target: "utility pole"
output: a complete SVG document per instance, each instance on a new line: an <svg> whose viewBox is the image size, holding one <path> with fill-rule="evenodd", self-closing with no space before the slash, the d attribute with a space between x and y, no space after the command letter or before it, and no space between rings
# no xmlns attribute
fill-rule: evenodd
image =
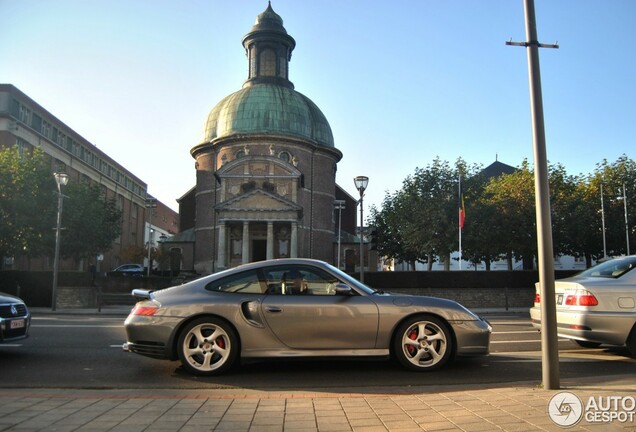
<svg viewBox="0 0 636 432"><path fill-rule="evenodd" d="M538 48L558 48L557 44L552 45L542 44L538 42L534 4L534 0L524 0L524 5L526 24L526 42L507 42L506 45L523 46L527 49L533 140L533 149L535 165L535 191L537 232L538 262L541 308L542 381L544 389L551 390L560 388L555 288L554 275L554 261L549 194L549 184L546 149L540 70Z"/></svg>

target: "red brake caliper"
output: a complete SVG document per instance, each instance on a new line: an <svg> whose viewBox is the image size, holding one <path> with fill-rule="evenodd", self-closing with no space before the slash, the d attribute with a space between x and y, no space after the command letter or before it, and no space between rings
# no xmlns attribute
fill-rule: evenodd
<svg viewBox="0 0 636 432"><path fill-rule="evenodd" d="M414 329L408 334L408 338L412 340L417 340L417 338L418 334L416 329ZM415 355L417 351L416 348L411 345L407 345L406 348L410 355Z"/></svg>
<svg viewBox="0 0 636 432"><path fill-rule="evenodd" d="M225 341L222 337L218 337L215 342L218 347L222 349L225 349Z"/></svg>

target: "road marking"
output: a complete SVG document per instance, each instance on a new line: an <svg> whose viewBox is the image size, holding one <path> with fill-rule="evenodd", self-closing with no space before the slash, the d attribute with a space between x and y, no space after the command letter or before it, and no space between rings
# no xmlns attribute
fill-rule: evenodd
<svg viewBox="0 0 636 432"><path fill-rule="evenodd" d="M24 345L22 344L12 344L4 343L0 346L3 347L21 347Z"/></svg>
<svg viewBox="0 0 636 432"><path fill-rule="evenodd" d="M75 324L64 325L60 324L48 325L40 324L35 324L30 327L53 328L124 328L123 324L117 325L97 325Z"/></svg>
<svg viewBox="0 0 636 432"><path fill-rule="evenodd" d="M491 344L505 344L524 343L539 343L542 341L540 340L536 340L530 339L532 340L527 340L507 341L490 341ZM569 341L569 339L558 339L559 342L562 342Z"/></svg>
<svg viewBox="0 0 636 432"><path fill-rule="evenodd" d="M502 334L527 334L525 333L539 334L539 332L535 330L524 330L522 331L508 331L496 332L492 332L493 335Z"/></svg>

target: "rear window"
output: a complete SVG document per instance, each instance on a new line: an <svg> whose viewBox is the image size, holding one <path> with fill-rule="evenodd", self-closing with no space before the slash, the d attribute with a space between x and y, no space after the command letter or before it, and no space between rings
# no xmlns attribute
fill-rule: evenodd
<svg viewBox="0 0 636 432"><path fill-rule="evenodd" d="M256 270L251 270L236 274L217 280L211 282L206 285L205 290L230 293L241 293L260 294L264 293L266 289L266 285L260 281Z"/></svg>
<svg viewBox="0 0 636 432"><path fill-rule="evenodd" d="M636 265L636 257L628 257L626 258L619 258L610 260L592 267L580 273L578 276L614 278L619 278L633 269Z"/></svg>

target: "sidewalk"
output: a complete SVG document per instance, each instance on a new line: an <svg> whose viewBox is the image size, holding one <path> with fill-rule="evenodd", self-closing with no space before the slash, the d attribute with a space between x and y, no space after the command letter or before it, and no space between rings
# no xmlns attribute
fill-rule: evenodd
<svg viewBox="0 0 636 432"><path fill-rule="evenodd" d="M403 388L366 388L363 394L345 389L307 392L259 391L236 389L214 390L153 390L131 389L105 390L47 389L0 389L0 431L258 431L489 431L493 430L516 431L560 431L564 429L551 420L547 412L551 397L563 391L574 393L583 403L584 411L589 398L624 398L631 405L636 394L636 375L617 377L593 377L593 383L561 382L561 390L541 390L533 383L518 383L502 386L434 386ZM585 417L569 431L636 431L634 420L590 424Z"/></svg>

